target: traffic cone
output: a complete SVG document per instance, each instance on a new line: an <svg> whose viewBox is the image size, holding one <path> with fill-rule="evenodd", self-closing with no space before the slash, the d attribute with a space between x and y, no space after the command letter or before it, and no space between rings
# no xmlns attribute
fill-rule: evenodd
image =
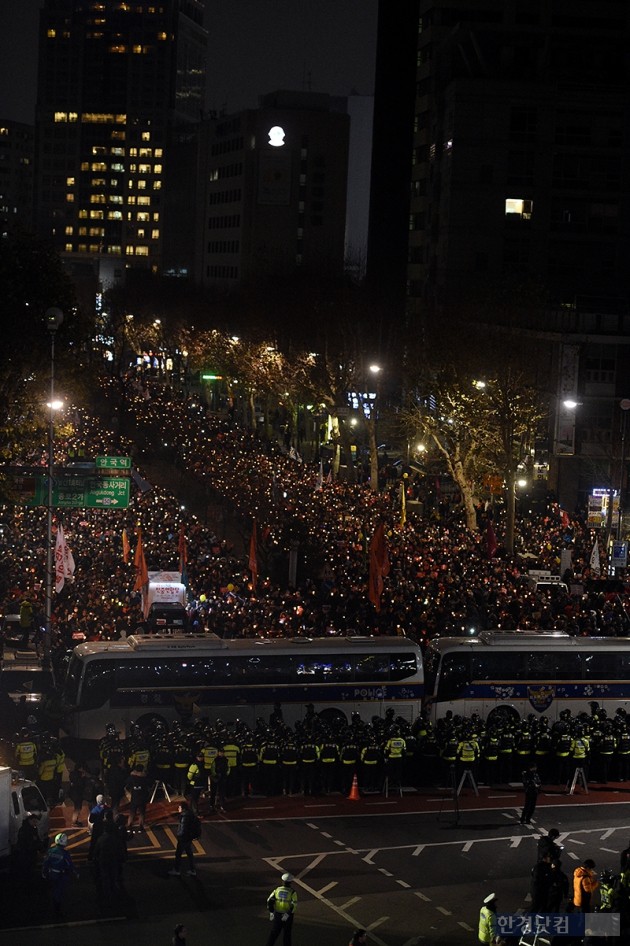
<svg viewBox="0 0 630 946"><path fill-rule="evenodd" d="M358 775L354 774L350 793L348 799L353 801L360 800L360 796L357 776Z"/></svg>

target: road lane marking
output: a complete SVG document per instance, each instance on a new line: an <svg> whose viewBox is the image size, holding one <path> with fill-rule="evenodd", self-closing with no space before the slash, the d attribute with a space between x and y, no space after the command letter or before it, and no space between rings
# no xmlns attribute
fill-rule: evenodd
<svg viewBox="0 0 630 946"><path fill-rule="evenodd" d="M315 830L318 830L318 826L312 823L308 822L307 821L307 826Z"/></svg>
<svg viewBox="0 0 630 946"><path fill-rule="evenodd" d="M327 838L332 840L332 835L329 833L322 831L321 833L323 837Z"/></svg>
<svg viewBox="0 0 630 946"><path fill-rule="evenodd" d="M446 916L451 916L452 912L441 906L436 906L436 910Z"/></svg>
<svg viewBox="0 0 630 946"><path fill-rule="evenodd" d="M341 906L341 910L346 910L355 903L358 902L361 898L356 896L354 897L353 897Z"/></svg>
<svg viewBox="0 0 630 946"><path fill-rule="evenodd" d="M325 886L318 891L318 895L323 897L325 893L326 893L333 888L338 885L338 882L331 882Z"/></svg>
<svg viewBox="0 0 630 946"><path fill-rule="evenodd" d="M515 794L506 794L504 795L487 795L488 799L501 799L517 797L517 795Z"/></svg>
<svg viewBox="0 0 630 946"><path fill-rule="evenodd" d="M468 852L472 848L474 841L467 841L464 845L462 849L462 853L464 853Z"/></svg>
<svg viewBox="0 0 630 946"><path fill-rule="evenodd" d="M579 860L579 859L578 855L571 851L569 851L567 852L569 857L575 860Z"/></svg>
<svg viewBox="0 0 630 946"><path fill-rule="evenodd" d="M410 889L411 885L405 881L403 880L397 879L396 882L397 883L402 887L408 889Z"/></svg>
<svg viewBox="0 0 630 946"><path fill-rule="evenodd" d="M367 925L367 930L370 932L389 920L389 916L385 916L376 920L368 926Z"/></svg>
<svg viewBox="0 0 630 946"><path fill-rule="evenodd" d="M318 804L304 805L305 809L315 809L324 808L337 807L335 803L321 803L323 804ZM308 825L312 827L312 825Z"/></svg>
<svg viewBox="0 0 630 946"><path fill-rule="evenodd" d="M463 921L458 921L458 925L468 932L472 932L473 928Z"/></svg>
<svg viewBox="0 0 630 946"><path fill-rule="evenodd" d="M514 837L511 839L510 848L517 848L520 844L520 843L523 839L523 838L519 836L520 837Z"/></svg>
<svg viewBox="0 0 630 946"><path fill-rule="evenodd" d="M422 845L418 845L412 853L412 856L417 856L424 850L425 846L423 843Z"/></svg>
<svg viewBox="0 0 630 946"><path fill-rule="evenodd" d="M619 852L609 848L601 847L600 849L605 852L608 853L614 854L618 854Z"/></svg>
<svg viewBox="0 0 630 946"><path fill-rule="evenodd" d="M384 875L384 876L391 877L393 876L393 874L385 869L386 868L378 868L378 871Z"/></svg>
<svg viewBox="0 0 630 946"><path fill-rule="evenodd" d="M419 891L414 891L415 895L422 900L426 902L431 902L431 898L427 896L423 893Z"/></svg>
<svg viewBox="0 0 630 946"><path fill-rule="evenodd" d="M379 849L372 849L372 850L368 852L366 856L361 859L367 864L373 864L373 860L372 859L375 854L377 854Z"/></svg>
<svg viewBox="0 0 630 946"><path fill-rule="evenodd" d="M601 837L600 839L601 841L605 840L613 834L616 829L612 828L608 828Z"/></svg>
<svg viewBox="0 0 630 946"><path fill-rule="evenodd" d="M333 839L333 843L337 845L345 848L346 847L345 842L339 840Z"/></svg>
<svg viewBox="0 0 630 946"><path fill-rule="evenodd" d="M147 828L144 832L150 841L153 847L158 849L161 848L161 844L157 838L155 834L151 829Z"/></svg>
<svg viewBox="0 0 630 946"><path fill-rule="evenodd" d="M177 839L173 832L171 828L167 826L164 826L164 830L166 835L171 842L174 848L177 846Z"/></svg>

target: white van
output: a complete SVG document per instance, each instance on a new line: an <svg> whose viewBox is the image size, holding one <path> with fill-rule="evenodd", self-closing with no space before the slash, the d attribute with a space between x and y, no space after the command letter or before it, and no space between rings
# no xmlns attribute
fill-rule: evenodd
<svg viewBox="0 0 630 946"><path fill-rule="evenodd" d="M49 846L49 809L44 797L35 783L21 778L17 772L13 772L11 782L10 814L9 821L9 838L11 848L15 847L19 830L25 818L30 814L36 814L38 818L38 831L45 848Z"/></svg>

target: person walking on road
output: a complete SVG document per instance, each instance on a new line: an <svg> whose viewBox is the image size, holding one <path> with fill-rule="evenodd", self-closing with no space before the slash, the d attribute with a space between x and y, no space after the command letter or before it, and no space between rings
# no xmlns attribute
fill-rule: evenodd
<svg viewBox="0 0 630 946"><path fill-rule="evenodd" d="M273 946L282 931L283 935L283 946L291 946L293 920L297 904L297 894L292 887L293 878L290 873L283 873L281 880L281 884L272 891L267 899L267 906L272 924L272 928L268 937L266 946Z"/></svg>
<svg viewBox="0 0 630 946"><path fill-rule="evenodd" d="M535 914L544 912L547 907L550 883L552 874L551 861L551 854L545 853L541 859L537 861L531 872L531 882L530 886L531 902L531 912Z"/></svg>
<svg viewBox="0 0 630 946"><path fill-rule="evenodd" d="M525 798L524 805L520 820L520 824L531 824L531 819L534 813L536 807L538 795L541 787L541 781L538 773L536 764L532 763L528 768L523 771L522 778L525 794Z"/></svg>
<svg viewBox="0 0 630 946"><path fill-rule="evenodd" d="M171 941L171 946L186 946L186 934L187 930L184 924L177 924L174 929L174 934Z"/></svg>
<svg viewBox="0 0 630 946"><path fill-rule="evenodd" d="M366 946L367 942L367 933L365 929L359 928L354 932L349 944L349 946Z"/></svg>
<svg viewBox="0 0 630 946"><path fill-rule="evenodd" d="M478 935L479 943L483 946L499 946L503 941L498 934L497 917L497 900L495 892L487 895L480 910L479 918Z"/></svg>
<svg viewBox="0 0 630 946"><path fill-rule="evenodd" d="M187 802L183 801L178 805L179 821L176 833L177 838L177 842L175 854L175 865L168 872L170 876L181 876L181 862L182 854L185 853L188 859L189 868L187 872L188 876L196 876L194 861L192 844L195 834L195 824L199 824L189 806Z"/></svg>
<svg viewBox="0 0 630 946"><path fill-rule="evenodd" d="M66 848L69 839L65 833L55 835L54 843L45 856L42 866L42 876L50 885L54 915L57 919L61 916L63 900L67 886L73 876L78 876L71 857Z"/></svg>

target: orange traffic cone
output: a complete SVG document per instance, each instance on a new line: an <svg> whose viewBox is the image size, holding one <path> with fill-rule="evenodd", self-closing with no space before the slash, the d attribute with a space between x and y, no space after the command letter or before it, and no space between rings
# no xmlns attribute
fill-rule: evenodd
<svg viewBox="0 0 630 946"><path fill-rule="evenodd" d="M351 789L348 799L353 801L360 800L360 795L359 791L357 775L355 774L353 778Z"/></svg>

